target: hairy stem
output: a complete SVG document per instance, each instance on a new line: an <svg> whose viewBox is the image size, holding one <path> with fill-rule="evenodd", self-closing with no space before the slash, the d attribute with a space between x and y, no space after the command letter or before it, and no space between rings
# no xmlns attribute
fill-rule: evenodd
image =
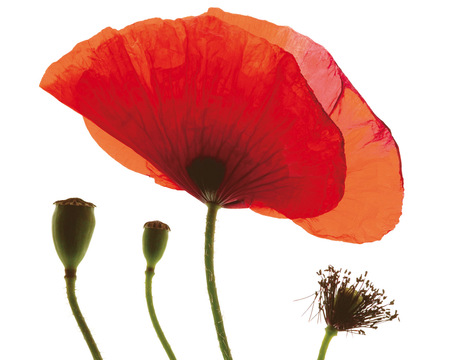
<svg viewBox="0 0 450 360"><path fill-rule="evenodd" d="M146 293L146 297L149 314L154 328L161 343L165 350L168 357L172 360L177 360L159 324L155 311L153 303L152 290L152 279L155 274L153 269L147 268L146 273L145 271L146 276L145 285Z"/></svg>
<svg viewBox="0 0 450 360"><path fill-rule="evenodd" d="M66 270L65 278L66 282L67 295L71 309L79 327L88 346L94 360L103 360L100 353L89 329L79 307L75 292L75 284L76 278L75 271L71 270Z"/></svg>
<svg viewBox="0 0 450 360"><path fill-rule="evenodd" d="M207 203L208 211L206 220L205 241L205 264L207 287L213 315L218 339L224 360L232 360L231 352L228 344L219 303L215 281L214 266L214 241L215 225L217 213L220 207L219 205L212 203Z"/></svg>

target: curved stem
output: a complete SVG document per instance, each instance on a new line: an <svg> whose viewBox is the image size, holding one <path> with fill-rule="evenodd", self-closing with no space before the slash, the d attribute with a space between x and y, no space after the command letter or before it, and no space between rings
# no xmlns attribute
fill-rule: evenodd
<svg viewBox="0 0 450 360"><path fill-rule="evenodd" d="M152 290L152 280L155 273L153 269L147 268L146 273L145 271L146 277L145 284L147 305L151 320L154 328L162 345L164 348L170 360L177 360L159 324L155 311L153 303Z"/></svg>
<svg viewBox="0 0 450 360"><path fill-rule="evenodd" d="M217 213L220 207L219 205L212 203L207 203L208 211L206 220L205 241L205 264L207 287L216 329L218 339L224 360L232 360L231 352L229 348L225 331L218 298L215 282L214 265L214 241L215 225Z"/></svg>
<svg viewBox="0 0 450 360"><path fill-rule="evenodd" d="M331 326L327 326L325 329L325 334L319 353L318 360L324 360L328 346L332 338L337 335L337 330Z"/></svg>
<svg viewBox="0 0 450 360"><path fill-rule="evenodd" d="M100 353L89 329L79 307L75 293L76 271L66 270L65 278L66 282L67 295L71 309L79 327L88 346L94 360L103 360Z"/></svg>

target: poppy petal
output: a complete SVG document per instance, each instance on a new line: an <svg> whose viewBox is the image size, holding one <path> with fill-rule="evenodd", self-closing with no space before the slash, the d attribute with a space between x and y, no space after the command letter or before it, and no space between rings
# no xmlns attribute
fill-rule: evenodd
<svg viewBox="0 0 450 360"><path fill-rule="evenodd" d="M155 168L151 163L141 156L137 154L134 150L124 144L104 131L94 123L88 119L84 118L86 127L99 146L113 158L127 168L134 171L154 178L157 184L173 189L180 190L182 189L175 184L162 173Z"/></svg>
<svg viewBox="0 0 450 360"><path fill-rule="evenodd" d="M282 48L293 55L299 65L302 73L309 85L313 90L316 97L321 104L325 111L329 114L333 108L341 92L342 87L339 75L340 70L329 53L321 46L317 44L307 37L297 33L289 27L285 26L279 26L272 23L247 16L229 13L223 11L217 8L210 8L205 15L214 16L230 24L237 26Z"/></svg>
<svg viewBox="0 0 450 360"><path fill-rule="evenodd" d="M301 74L294 58L282 49L237 27L231 26L211 16L171 20L152 19L131 25L120 31L108 28L89 40L78 44L73 51L48 68L40 86L84 116L91 134L108 153L129 168L153 177L162 185L185 190L204 202L215 201L225 207L261 207L270 208L289 218L317 216L334 208L342 197L346 167L341 133L324 111ZM199 186L198 178L194 179L188 169L198 159L200 164L225 164L224 176L213 195Z"/></svg>
<svg viewBox="0 0 450 360"><path fill-rule="evenodd" d="M398 222L401 214L403 195L403 180L401 174L401 164L397 146L388 128L377 118L355 90L346 86L331 116L335 123L339 125L344 135L346 153L352 153L347 158L348 171L346 181L346 192L338 206L332 211L314 218L298 219L293 221L312 234L325 238L358 243L376 241L393 229Z"/></svg>
<svg viewBox="0 0 450 360"><path fill-rule="evenodd" d="M345 193L338 206L328 213L316 217L293 220L313 235L330 239L359 243L378 240L395 227L401 214L403 195L403 181L399 151L388 127L374 115L366 103L353 87L327 51L307 37L297 33L288 27L282 27L271 23L246 16L227 13L219 9L213 8L208 10L207 15L217 17L261 37L293 54L297 61L306 80L324 109L340 129L344 137L347 166L347 175L345 183ZM253 207L252 210L265 215L283 217L283 215L267 207Z"/></svg>

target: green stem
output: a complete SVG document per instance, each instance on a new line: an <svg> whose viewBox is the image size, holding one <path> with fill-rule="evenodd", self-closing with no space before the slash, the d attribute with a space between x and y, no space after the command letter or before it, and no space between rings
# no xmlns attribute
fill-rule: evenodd
<svg viewBox="0 0 450 360"><path fill-rule="evenodd" d="M318 359L316 360L324 360L328 346L331 340L334 336L336 336L338 331L333 327L328 325L325 329L325 335L320 349Z"/></svg>
<svg viewBox="0 0 450 360"><path fill-rule="evenodd" d="M207 203L208 211L206 220L205 241L205 264L207 287L216 329L218 339L224 360L232 360L231 352L229 348L225 331L218 298L215 282L214 265L214 241L215 225L217 213L220 207L219 205L212 203Z"/></svg>
<svg viewBox="0 0 450 360"><path fill-rule="evenodd" d="M170 360L177 360L159 324L155 311L153 303L152 290L152 279L155 274L153 269L147 268L146 273L145 271L146 277L145 284L147 305L151 320L154 328L162 345L164 348Z"/></svg>
<svg viewBox="0 0 450 360"><path fill-rule="evenodd" d="M89 329L79 307L75 293L76 270L66 270L65 280L66 280L67 295L71 309L79 327L88 346L94 360L103 360L100 353Z"/></svg>

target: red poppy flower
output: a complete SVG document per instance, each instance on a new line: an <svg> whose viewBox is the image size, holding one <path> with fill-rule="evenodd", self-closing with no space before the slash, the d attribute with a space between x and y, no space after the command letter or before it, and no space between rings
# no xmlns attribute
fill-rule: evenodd
<svg viewBox="0 0 450 360"><path fill-rule="evenodd" d="M151 19L131 25L119 31L108 28L92 38L77 45L71 52L49 67L39 85L59 100L84 116L87 127L98 144L115 159L132 170L153 177L158 184L175 189L183 189L204 202L214 202L223 207L248 207L263 214L291 218L315 235L347 241L371 241L393 228L400 213L402 188L397 147L385 125L374 116L326 52L306 38L287 29L253 19L224 13L212 8L206 15L175 20ZM361 231L346 231L347 217L360 212L364 223L380 222L381 233L373 224ZM386 211L392 219L387 229L384 217L369 219L378 211ZM310 55L313 44L317 47L319 58ZM279 43L277 32L289 45ZM353 171L361 171L365 175L351 176ZM385 181L384 188L372 183ZM345 202L344 210L338 210L341 202ZM294 36L281 35L290 31ZM376 194L376 204L371 203Z"/></svg>

